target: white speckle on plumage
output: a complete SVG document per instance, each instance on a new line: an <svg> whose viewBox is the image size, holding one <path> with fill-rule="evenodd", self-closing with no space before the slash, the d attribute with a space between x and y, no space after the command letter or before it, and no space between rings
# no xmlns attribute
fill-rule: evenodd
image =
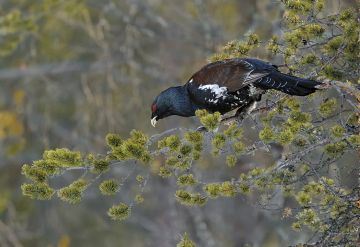
<svg viewBox="0 0 360 247"><path fill-rule="evenodd" d="M209 84L207 85L202 85L198 88L201 90L211 90L211 92L215 94L216 98L220 98L221 97L226 98L227 92L227 88L225 87L219 87L219 85L217 84Z"/></svg>
<svg viewBox="0 0 360 247"><path fill-rule="evenodd" d="M192 83L193 82L193 78L192 77L189 81L189 83Z"/></svg>
<svg viewBox="0 0 360 247"><path fill-rule="evenodd" d="M250 85L250 89L249 87L250 91L250 96L254 95L258 92L257 91L256 87L251 84Z"/></svg>
<svg viewBox="0 0 360 247"><path fill-rule="evenodd" d="M273 81L272 88L275 84L275 81Z"/></svg>
<svg viewBox="0 0 360 247"><path fill-rule="evenodd" d="M252 69L253 67L253 65L245 60L243 60L241 61L247 65L247 68Z"/></svg>
<svg viewBox="0 0 360 247"><path fill-rule="evenodd" d="M215 103L215 105L218 101L218 99L210 99L209 102L211 103Z"/></svg>

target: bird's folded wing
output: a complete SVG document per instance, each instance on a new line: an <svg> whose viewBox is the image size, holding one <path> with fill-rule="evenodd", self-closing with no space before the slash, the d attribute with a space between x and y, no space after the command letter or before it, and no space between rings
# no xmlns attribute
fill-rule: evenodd
<svg viewBox="0 0 360 247"><path fill-rule="evenodd" d="M216 84L220 87L226 87L229 93L234 92L265 76L269 74L267 71L265 72L256 71L255 66L249 62L243 59L228 59L221 61L211 63L205 66L191 77L188 83L190 83L194 86L200 87L208 85L214 85Z"/></svg>
<svg viewBox="0 0 360 247"><path fill-rule="evenodd" d="M236 104L237 100L241 101L241 98L246 97L246 93L240 91L241 89L254 82L268 75L270 71L257 71L255 65L243 59L229 59L209 64L204 67L193 75L188 82L187 86L190 97L196 104L212 109L216 109L227 104ZM243 97L239 96L243 94Z"/></svg>

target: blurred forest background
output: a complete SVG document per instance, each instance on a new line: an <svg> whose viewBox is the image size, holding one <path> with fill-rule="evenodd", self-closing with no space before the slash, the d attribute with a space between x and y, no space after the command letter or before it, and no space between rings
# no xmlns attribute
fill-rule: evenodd
<svg viewBox="0 0 360 247"><path fill-rule="evenodd" d="M150 106L153 99L159 92L167 87L185 83L195 71L207 62L207 58L226 42L235 39L240 39L250 32L256 32L264 41L281 32L282 10L279 0L207 0L186 0L180 1L144 0L0 0L0 209L0 246L60 246L175 246L183 232L187 231L195 242L207 241L208 246L284 246L307 240L311 233L303 232L293 232L279 211L264 210L249 198L221 199L212 201L202 208L187 208L175 202L173 180L164 180L155 176L149 181L151 189L145 193L146 201L124 222L111 221L105 214L112 201L95 191L87 193L80 205L69 205L57 199L50 201L33 201L21 195L20 185L25 180L21 173L21 165L40 158L44 149L65 147L86 152L104 153L104 136L111 131L126 136L134 127L151 135L176 126L198 126L197 120L173 117L161 122L155 130L150 124ZM260 164L266 165L274 162L279 154L271 156L243 158L236 172L240 172ZM334 13L343 7L359 7L355 0L327 0L325 13ZM226 173L211 162L204 160L202 166L209 171L215 181ZM257 56L270 61L270 56L259 48ZM113 176L126 174L123 168L111 172ZM124 197L133 188L129 187L117 196ZM76 173L67 177L62 183L73 181ZM258 135L252 129L249 134Z"/></svg>

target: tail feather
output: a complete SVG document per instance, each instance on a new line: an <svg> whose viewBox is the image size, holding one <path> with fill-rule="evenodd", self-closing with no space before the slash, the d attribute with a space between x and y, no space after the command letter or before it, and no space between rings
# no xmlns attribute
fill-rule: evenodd
<svg viewBox="0 0 360 247"><path fill-rule="evenodd" d="M282 72L274 72L263 78L254 83L255 85L265 89L274 89L285 93L290 95L305 96L315 92L316 90L321 88L322 83L314 80L306 79L301 78L281 73Z"/></svg>

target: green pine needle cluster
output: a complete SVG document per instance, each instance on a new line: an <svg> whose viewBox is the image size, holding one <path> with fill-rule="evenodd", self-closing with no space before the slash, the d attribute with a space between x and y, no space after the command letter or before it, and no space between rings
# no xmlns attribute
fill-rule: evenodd
<svg viewBox="0 0 360 247"><path fill-rule="evenodd" d="M338 125L333 125L335 126L331 127L330 131L333 137L337 138L341 138L343 135L345 131L345 130L342 126Z"/></svg>
<svg viewBox="0 0 360 247"><path fill-rule="evenodd" d="M196 245L191 240L186 232L185 232L183 236L182 235L180 242L175 246L178 247L196 247Z"/></svg>
<svg viewBox="0 0 360 247"><path fill-rule="evenodd" d="M220 196L227 197L233 197L236 193L236 186L232 183L228 181L226 181L222 183L212 183L206 184L203 188L203 190L207 193L210 198L216 198Z"/></svg>
<svg viewBox="0 0 360 247"><path fill-rule="evenodd" d="M127 160L131 159L138 160L145 164L149 163L151 159L151 156L147 146L148 136L140 131L136 130L132 130L130 133L130 138L123 140L119 135L115 134L108 134L106 138L107 144L111 150L110 154L107 156L107 160Z"/></svg>
<svg viewBox="0 0 360 247"><path fill-rule="evenodd" d="M31 199L44 200L50 200L55 192L48 184L44 183L34 183L28 184L30 183L23 183L21 187L23 195L30 197Z"/></svg>
<svg viewBox="0 0 360 247"><path fill-rule="evenodd" d="M334 157L341 154L345 149L348 146L346 142L342 141L340 141L338 142L325 145L324 149L326 153L330 156Z"/></svg>
<svg viewBox="0 0 360 247"><path fill-rule="evenodd" d="M267 126L263 128L259 133L259 138L263 141L267 143L272 142L270 141L274 140L275 135L271 127L269 126Z"/></svg>
<svg viewBox="0 0 360 247"><path fill-rule="evenodd" d="M207 130L212 131L216 130L219 127L221 119L221 114L218 112L212 113L214 114L209 113L205 110L197 110L195 114L200 120L200 121Z"/></svg>
<svg viewBox="0 0 360 247"><path fill-rule="evenodd" d="M196 247L196 245L192 242L187 233L184 233L184 234L181 239L181 241L175 246L178 247Z"/></svg>
<svg viewBox="0 0 360 247"><path fill-rule="evenodd" d="M179 137L175 135L171 135L163 139L158 142L158 147L161 149L166 147L170 149L172 151L178 151L180 147L181 142Z"/></svg>
<svg viewBox="0 0 360 247"><path fill-rule="evenodd" d="M110 169L110 162L107 160L102 159L98 160L94 159L95 160L91 160L92 167L91 168L91 172L96 174L100 174L106 172Z"/></svg>
<svg viewBox="0 0 360 247"><path fill-rule="evenodd" d="M66 148L62 148L62 149L49 150L44 152L43 156L43 160L51 162L60 167L74 167L79 166L82 164L82 160L81 153L76 151L70 151L70 150Z"/></svg>
<svg viewBox="0 0 360 247"><path fill-rule="evenodd" d="M178 202L184 205L189 206L201 206L205 204L207 200L207 198L199 193L193 193L183 190L177 190L175 194L175 196Z"/></svg>
<svg viewBox="0 0 360 247"><path fill-rule="evenodd" d="M106 195L112 195L116 194L119 190L120 189L120 185L118 183L115 179L107 179L109 180L104 180L99 186L99 188L101 192L101 194Z"/></svg>
<svg viewBox="0 0 360 247"><path fill-rule="evenodd" d="M73 204L81 202L83 191L87 188L88 184L85 180L81 179L78 180L74 181L74 182L66 187L59 189L57 194L60 199L66 202Z"/></svg>
<svg viewBox="0 0 360 247"><path fill-rule="evenodd" d="M251 33L246 39L241 41L237 40L231 41L226 44L221 50L219 53L215 54L209 58L209 61L212 62L227 59L247 56L248 54L259 46L260 42L258 35L254 33Z"/></svg>
<svg viewBox="0 0 360 247"><path fill-rule="evenodd" d="M229 167L233 167L235 166L237 161L237 157L234 155L227 155L226 158L226 163Z"/></svg>
<svg viewBox="0 0 360 247"><path fill-rule="evenodd" d="M193 174L184 174L180 176L179 176L177 180L177 184L180 186L191 186L196 184L197 182L197 181Z"/></svg>
<svg viewBox="0 0 360 247"><path fill-rule="evenodd" d="M117 205L113 205L107 212L111 219L116 220L124 220L129 217L131 213L131 209L128 205L124 203L121 203Z"/></svg>

